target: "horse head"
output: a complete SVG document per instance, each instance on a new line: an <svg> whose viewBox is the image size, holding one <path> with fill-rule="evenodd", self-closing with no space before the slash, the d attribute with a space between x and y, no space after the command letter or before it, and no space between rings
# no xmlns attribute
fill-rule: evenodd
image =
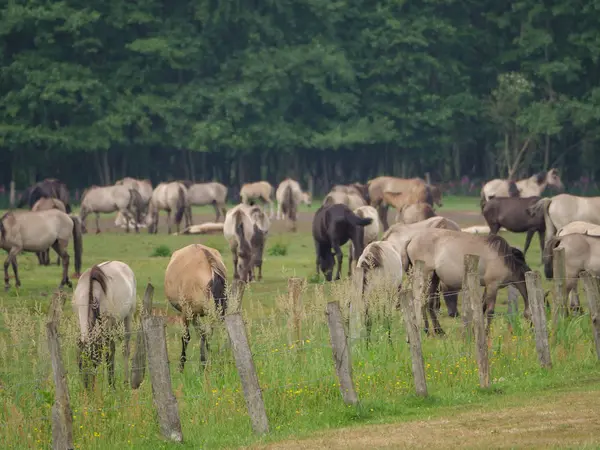
<svg viewBox="0 0 600 450"><path fill-rule="evenodd" d="M326 281L331 282L333 277L333 271L335 263L334 255L332 251L328 250L325 254L319 254L319 266L325 277Z"/></svg>
<svg viewBox="0 0 600 450"><path fill-rule="evenodd" d="M546 176L546 181L548 185L553 187L560 191L564 191L564 186L562 182L557 169L555 168L551 168L548 172Z"/></svg>

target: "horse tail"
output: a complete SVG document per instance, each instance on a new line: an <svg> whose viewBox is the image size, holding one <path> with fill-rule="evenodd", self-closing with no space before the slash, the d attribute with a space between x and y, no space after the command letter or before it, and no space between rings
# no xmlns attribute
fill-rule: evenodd
<svg viewBox="0 0 600 450"><path fill-rule="evenodd" d="M526 211L530 216L534 217L539 214L543 214L546 228L546 232L548 236L553 237L556 233L556 228L553 223L550 217L549 212L549 208L552 202L552 198L542 198L532 205L528 207Z"/></svg>
<svg viewBox="0 0 600 450"><path fill-rule="evenodd" d="M82 242L82 227L81 222L79 217L74 216L70 216L73 222L73 233L74 255L74 266L76 275L78 278L81 272L82 256L83 247Z"/></svg>
<svg viewBox="0 0 600 450"><path fill-rule="evenodd" d="M288 215L289 219L293 221L296 219L296 208L295 201L292 188L290 184L285 187L283 196L282 209L283 213Z"/></svg>
<svg viewBox="0 0 600 450"><path fill-rule="evenodd" d="M517 186L515 181L509 180L508 183L508 191L509 197L518 197L520 196L520 192Z"/></svg>
<svg viewBox="0 0 600 450"><path fill-rule="evenodd" d="M178 187L178 195L176 208L175 221L177 224L181 223L182 218L185 213L187 207L185 197L185 193L183 185L180 184Z"/></svg>
<svg viewBox="0 0 600 450"><path fill-rule="evenodd" d="M94 282L97 282L105 295L107 292L107 279L105 274L102 270L98 265L94 265L90 270L90 274L88 292L88 301L90 316L89 318L90 322L90 331L94 325L100 314L100 307L99 302L94 302L93 288Z"/></svg>
<svg viewBox="0 0 600 450"><path fill-rule="evenodd" d="M365 218L362 218L357 215L348 209L345 214L345 218L351 225L356 226L361 226L363 227L368 225L372 223L373 219L369 217Z"/></svg>
<svg viewBox="0 0 600 450"><path fill-rule="evenodd" d="M212 270L212 278L208 285L216 307L221 318L225 315L227 309L228 303L226 288L226 269L222 261L215 257L210 251L203 249L206 258Z"/></svg>
<svg viewBox="0 0 600 450"><path fill-rule="evenodd" d="M129 208L134 207L135 209L135 218L137 224L141 223L141 214L143 207L143 200L139 191L133 189L129 189L130 197Z"/></svg>
<svg viewBox="0 0 600 450"><path fill-rule="evenodd" d="M553 250L559 245L561 241L561 237L551 237L544 247L543 256L544 272L546 279L553 279Z"/></svg>

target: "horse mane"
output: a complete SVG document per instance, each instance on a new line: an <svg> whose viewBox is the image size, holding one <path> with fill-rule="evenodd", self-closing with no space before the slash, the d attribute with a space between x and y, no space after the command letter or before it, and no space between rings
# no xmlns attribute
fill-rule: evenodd
<svg viewBox="0 0 600 450"><path fill-rule="evenodd" d="M90 329L92 328L98 319L100 314L100 307L99 303L94 301L93 290L93 284L95 280L100 286L105 296L107 292L107 278L105 273L98 265L94 265L90 271L89 283L88 298Z"/></svg>
<svg viewBox="0 0 600 450"><path fill-rule="evenodd" d="M203 248L203 252L212 270L212 280L208 283L207 288L212 296L216 307L223 318L226 311L228 302L226 290L226 269L223 261L219 259L207 249Z"/></svg>
<svg viewBox="0 0 600 450"><path fill-rule="evenodd" d="M503 238L497 235L486 235L484 240L488 246L496 251L499 257L501 257L506 267L513 272L521 273L523 274L530 270L526 262L524 255L520 249L513 247Z"/></svg>
<svg viewBox="0 0 600 450"><path fill-rule="evenodd" d="M365 256L360 266L365 269L372 269L384 267L383 266L384 257L382 248L376 243L373 243L369 248L369 252Z"/></svg>

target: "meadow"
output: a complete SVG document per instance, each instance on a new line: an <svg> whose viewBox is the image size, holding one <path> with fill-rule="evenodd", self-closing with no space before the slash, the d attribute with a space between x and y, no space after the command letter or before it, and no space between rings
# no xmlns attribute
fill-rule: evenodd
<svg viewBox="0 0 600 450"><path fill-rule="evenodd" d="M532 329L522 320L523 302L519 299L519 315L507 317L506 290L500 292L491 339L490 356L492 388L480 391L473 343L460 338L461 322L448 317L442 304L442 325L448 335L444 338L422 338L429 396L423 399L414 395L410 355L400 311L377 315L369 347L363 339L352 342L353 368L360 404L353 408L342 403L333 364L324 308L332 298L344 305L353 289L347 278L347 247L342 281L328 284L315 277L314 249L310 229L311 213L318 208L314 202L312 208L302 207L298 233L286 232L284 223L276 222L266 244L262 281L251 284L246 290L242 308L272 432L259 439L252 432L234 360L223 328L217 325L210 340L209 365L203 369L199 362L199 339L193 329L185 372L176 370L181 347L181 326L172 320L166 325L173 388L178 401L185 443L173 444L163 441L158 430L148 377L137 391L123 384L121 350L116 357L117 388L109 389L105 369L99 373L93 391L84 391L77 369L76 348L78 326L70 308L69 289L63 311L60 332L74 418L74 442L77 449L138 448L227 448L305 437L324 430L432 418L447 414L447 408L500 404L503 399L541 396L560 389L600 390L599 365L594 352L589 314L560 321L555 329L550 326L552 370L539 368ZM51 296L61 280L58 266L40 267L34 254L23 254L18 258L23 287L0 293L0 440L5 448L49 448L51 444L50 410L54 400L52 372L47 350L44 325ZM231 255L223 236L167 236L163 221L158 235L149 235L146 230L130 235L113 227L114 216L102 219L104 233L84 235L84 269L102 261L116 259L128 263L136 273L139 302L149 281L155 286L154 307L171 316L175 314L163 297L163 279L170 252L196 241L221 250L231 276ZM476 197L448 197L439 212L464 225L483 224ZM302 335L299 341L290 333L290 308L286 281L292 276L304 278ZM535 237L526 259L533 270L540 270L540 248ZM207 207L194 209L195 222L214 219L213 211ZM522 248L525 235L503 233L512 245ZM390 301L383 292L378 297L381 306Z"/></svg>

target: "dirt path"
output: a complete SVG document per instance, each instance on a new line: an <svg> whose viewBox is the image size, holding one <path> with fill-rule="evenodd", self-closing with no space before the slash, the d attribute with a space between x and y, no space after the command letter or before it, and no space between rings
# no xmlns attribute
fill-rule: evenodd
<svg viewBox="0 0 600 450"><path fill-rule="evenodd" d="M590 447L597 448L600 444L600 416L598 409L600 402L600 390L590 391L549 393L529 399L519 400L515 406L507 405L494 409L486 405L473 407L467 411L466 407L448 408L448 413L435 419L399 423L388 425L375 425L342 429L320 434L316 437L303 440L292 440L251 448L258 449L344 449L425 448L429 449L472 448L488 449L493 448L575 448Z"/></svg>

